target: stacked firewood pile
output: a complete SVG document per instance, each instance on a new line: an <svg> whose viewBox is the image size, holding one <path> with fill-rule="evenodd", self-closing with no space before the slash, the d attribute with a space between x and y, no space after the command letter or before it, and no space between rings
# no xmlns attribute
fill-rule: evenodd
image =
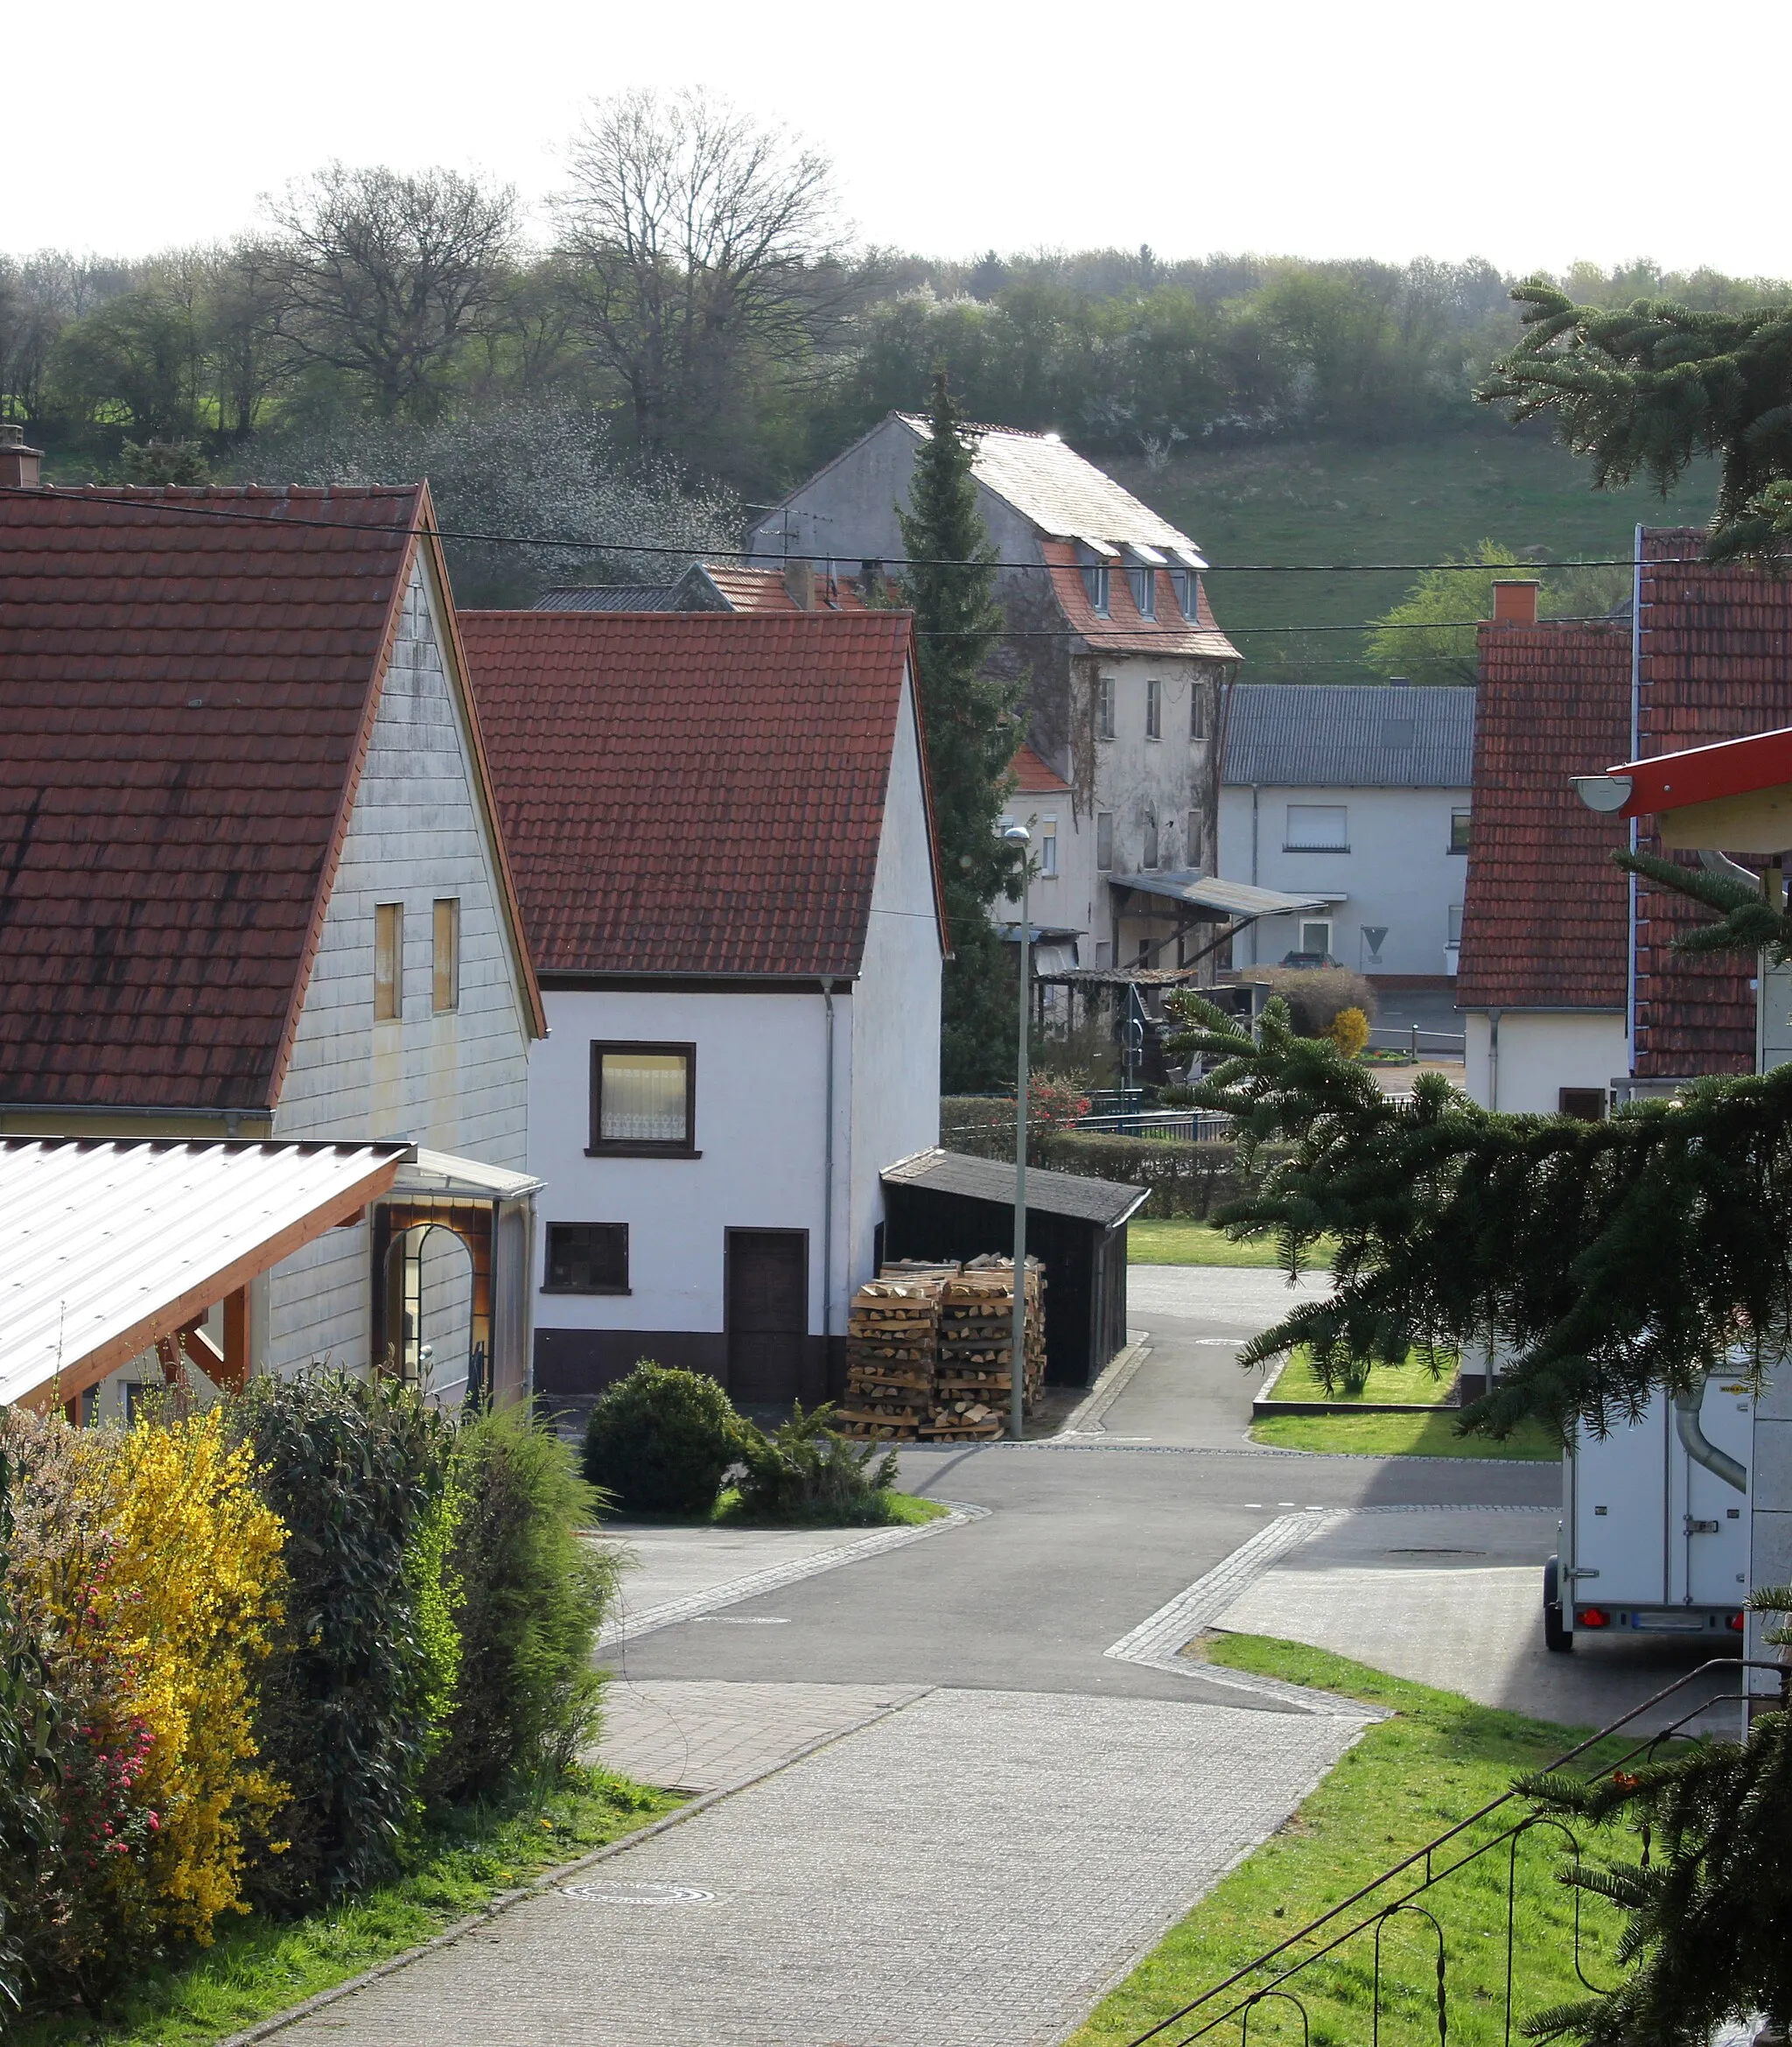
<svg viewBox="0 0 1792 2047"><path fill-rule="evenodd" d="M846 1434L900 1441L917 1439L931 1415L939 1329L941 1276L918 1276L873 1280L858 1289L850 1309L847 1341L847 1390L837 1413L836 1426Z"/></svg>
<svg viewBox="0 0 1792 2047"><path fill-rule="evenodd" d="M957 1278L944 1281L932 1434L937 1438L992 1435L1001 1433L1011 1404L1013 1294L1013 1262L989 1256L969 1262ZM1030 1411L1036 1403L1045 1372L1043 1309L1044 1269L1039 1259L1028 1258L1026 1279L1025 1351L1022 1384L1024 1407Z"/></svg>
<svg viewBox="0 0 1792 2047"><path fill-rule="evenodd" d="M959 1265L907 1261L884 1265L879 1279L859 1289L850 1308L847 1345L848 1384L836 1425L848 1435L889 1440L962 1441L992 1439L1004 1434L1009 1412L1013 1297L1013 1262L990 1256ZM1043 1265L1032 1258L1027 1261L1023 1398L1028 1411L1034 1406L1044 1377Z"/></svg>

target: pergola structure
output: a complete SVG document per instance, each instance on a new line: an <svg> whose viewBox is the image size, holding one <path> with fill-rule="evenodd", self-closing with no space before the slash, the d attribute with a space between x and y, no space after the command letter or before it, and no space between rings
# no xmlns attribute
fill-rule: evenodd
<svg viewBox="0 0 1792 2047"><path fill-rule="evenodd" d="M248 1291L251 1281L332 1228L357 1221L416 1154L411 1144L60 1138L0 1138L0 1402L44 1409L64 1404L78 1420L81 1396L132 1358L155 1349L172 1374L182 1352L221 1386L241 1387L250 1361ZM221 1302L223 1342L215 1342L202 1325Z"/></svg>

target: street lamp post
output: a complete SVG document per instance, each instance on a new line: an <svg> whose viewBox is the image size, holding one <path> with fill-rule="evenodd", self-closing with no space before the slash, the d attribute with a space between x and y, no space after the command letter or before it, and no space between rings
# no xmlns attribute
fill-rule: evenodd
<svg viewBox="0 0 1792 2047"><path fill-rule="evenodd" d="M1016 1111L1016 1167L1009 1434L1016 1441L1024 1439L1026 1290L1026 1183L1029 1079L1030 989L1029 979L1030 902L1030 831L1018 822L1003 829L1002 839L1020 852L1020 918L1018 934L1018 1017Z"/></svg>

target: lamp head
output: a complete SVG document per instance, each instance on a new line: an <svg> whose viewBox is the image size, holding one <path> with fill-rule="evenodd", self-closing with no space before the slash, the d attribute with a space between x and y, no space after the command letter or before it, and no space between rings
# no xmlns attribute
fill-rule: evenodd
<svg viewBox="0 0 1792 2047"><path fill-rule="evenodd" d="M1000 836L1004 843L1015 847L1026 847L1031 844L1030 833L1026 826L1018 824L1012 824L1002 830Z"/></svg>

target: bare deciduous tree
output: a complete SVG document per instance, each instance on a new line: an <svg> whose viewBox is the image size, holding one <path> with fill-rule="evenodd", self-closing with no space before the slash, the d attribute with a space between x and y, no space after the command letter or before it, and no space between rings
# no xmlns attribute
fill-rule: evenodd
<svg viewBox="0 0 1792 2047"><path fill-rule="evenodd" d="M831 165L824 157L694 89L668 98L640 89L598 103L570 151L570 186L555 204L579 328L591 348L626 389L640 443L650 452L691 452L738 391L752 362L778 356L788 365L806 356L845 298L845 273L836 256Z"/></svg>
<svg viewBox="0 0 1792 2047"><path fill-rule="evenodd" d="M330 365L363 382L379 415L430 417L440 409L446 375L458 346L480 328L516 237L516 199L512 187L487 188L471 178L442 168L407 176L382 167L350 168L338 162L268 206L284 245L285 333L301 358Z"/></svg>

